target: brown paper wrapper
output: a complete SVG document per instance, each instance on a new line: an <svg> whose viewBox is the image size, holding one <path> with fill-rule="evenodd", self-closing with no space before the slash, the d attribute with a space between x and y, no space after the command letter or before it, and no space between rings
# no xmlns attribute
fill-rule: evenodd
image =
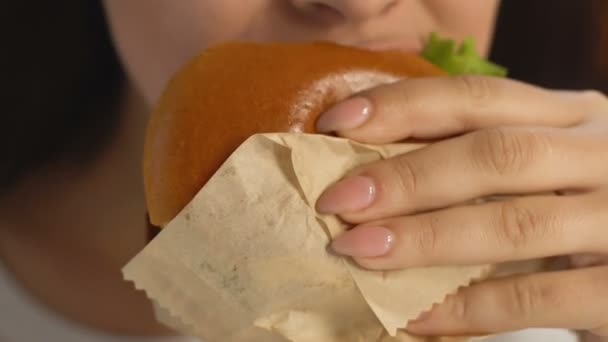
<svg viewBox="0 0 608 342"><path fill-rule="evenodd" d="M464 341L468 338L424 339L409 335L403 329L407 322L475 279L486 275L491 269L490 265L422 268L385 272L364 270L346 259L332 255L326 250L331 238L344 231L347 227L335 217L318 215L313 206L323 190L356 166L411 151L423 145L405 144L369 146L334 137L303 134L263 134L250 137L223 165L191 202L152 242L124 268L124 276L147 294L156 305L159 320L185 334L199 336L206 342L219 341L367 342Z"/></svg>

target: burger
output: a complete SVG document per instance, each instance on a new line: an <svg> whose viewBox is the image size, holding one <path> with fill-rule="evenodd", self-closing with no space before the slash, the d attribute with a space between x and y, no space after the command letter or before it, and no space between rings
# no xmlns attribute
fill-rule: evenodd
<svg viewBox="0 0 608 342"><path fill-rule="evenodd" d="M504 76L506 72L504 68L485 60L477 54L473 40L468 38L458 48L454 41L432 34L421 54L407 54L396 51L370 51L327 42L271 43L236 42L224 43L208 48L178 71L169 83L150 118L145 142L143 168L149 222L154 232L166 225L186 206L236 148L250 136L259 133L289 132L296 133L315 133L315 123L319 115L333 105L357 92L380 85L408 78L442 76L466 73Z"/></svg>
<svg viewBox="0 0 608 342"><path fill-rule="evenodd" d="M220 241L228 231L239 235L241 227L228 227L216 220L214 227L197 227L202 222L184 224L180 219L189 216L189 204L232 154L254 134L265 133L314 134L318 116L338 102L367 89L409 78L448 76L462 73L504 76L506 70L479 57L470 38L459 47L452 41L431 35L422 54L408 54L397 51L372 51L325 42L269 43L237 42L222 43L208 48L178 71L168 84L150 118L145 142L143 172L151 236L176 221L179 235L190 231L197 239L209 232ZM214 262L209 272L191 268L175 258L171 252L163 256L162 250L179 251L186 247L178 244L171 237L175 229L169 228L151 246L162 251L143 255L135 265L131 265L128 280L139 278L139 288L145 289L150 297L158 302L159 308L167 304L169 312L183 319L207 338L253 333L271 334L267 331L243 329L256 316L266 314L259 304L278 296L277 302L284 303L278 289L295 289L297 300L308 301L313 294L323 298L315 312L323 317L322 330L328 327L325 318L339 317L365 323L360 332L373 333L382 327L360 295L354 282L334 287L342 275L349 279L348 272L343 266L315 253L323 250L325 240L316 240L312 264L307 253L295 256L300 264L295 271L298 275L268 282L256 261L265 265L272 261L253 252L244 254L243 262L235 261L230 251L215 258L215 253L208 248L201 263ZM238 290L256 299L245 298L246 305L223 299L244 296L224 287L224 278L216 276L227 272L231 275L243 275L241 285L253 291ZM307 288L300 294L300 284L316 277L324 269L329 275L330 283L316 282L314 289ZM277 265L291 265L291 260L280 253ZM281 242L270 234L262 239L268 244ZM238 323L231 322L233 315L242 316ZM235 248L232 242L216 248ZM327 307L341 308L325 315ZM230 302L220 314L214 311ZM249 213L233 213L247 218ZM246 244L256 245L256 241L247 240ZM211 216L202 215L203 219L212 220ZM199 255L192 262L198 265ZM358 310L350 310L351 303ZM301 322L310 322L300 316ZM317 268L314 260L323 267Z"/></svg>

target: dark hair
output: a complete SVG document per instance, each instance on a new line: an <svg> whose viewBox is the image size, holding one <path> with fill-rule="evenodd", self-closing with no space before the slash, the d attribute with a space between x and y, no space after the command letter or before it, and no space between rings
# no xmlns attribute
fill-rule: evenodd
<svg viewBox="0 0 608 342"><path fill-rule="evenodd" d="M62 0L31 3L22 1L9 1L2 5L4 39L2 49L3 107L0 142L0 192L39 166L54 160L65 159L78 162L93 158L110 138L120 120L115 110L125 78L112 44L100 0ZM600 18L599 13L608 13L605 0L529 0L525 1L502 1L491 58L509 68L511 77L554 88L594 88L607 91L608 65L608 51L599 54L600 40L604 38L604 49L608 50L608 28L604 26L608 18ZM606 71L603 76L598 71L602 62Z"/></svg>
<svg viewBox="0 0 608 342"><path fill-rule="evenodd" d="M528 0L526 1L502 1L498 19L493 51L490 58L495 61L508 67L510 77L551 88L576 89L596 89L608 93L608 33L608 1L602 0Z"/></svg>
<svg viewBox="0 0 608 342"><path fill-rule="evenodd" d="M2 5L3 23L2 59L3 101L0 142L0 191L4 191L29 172L50 161L64 159L80 162L93 158L110 138L118 122L118 112L114 109L119 99L125 78L112 44L100 0L65 0L60 1L43 1L33 4L26 1L9 1Z"/></svg>

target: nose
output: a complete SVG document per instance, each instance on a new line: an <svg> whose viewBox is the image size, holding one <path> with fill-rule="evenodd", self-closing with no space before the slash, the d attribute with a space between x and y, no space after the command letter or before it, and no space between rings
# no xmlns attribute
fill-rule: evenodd
<svg viewBox="0 0 608 342"><path fill-rule="evenodd" d="M303 11L318 15L334 14L339 16L343 19L351 21L364 21L387 13L394 7L399 0L291 0L295 7Z"/></svg>

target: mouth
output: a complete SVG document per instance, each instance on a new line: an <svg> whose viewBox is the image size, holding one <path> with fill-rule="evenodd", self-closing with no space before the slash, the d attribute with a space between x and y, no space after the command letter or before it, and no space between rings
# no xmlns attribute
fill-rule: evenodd
<svg viewBox="0 0 608 342"><path fill-rule="evenodd" d="M419 39L411 38L402 38L400 39L396 39L374 40L366 41L355 43L349 45L356 47L374 51L398 51L404 53L413 53L418 54L422 51L423 47L423 43Z"/></svg>

